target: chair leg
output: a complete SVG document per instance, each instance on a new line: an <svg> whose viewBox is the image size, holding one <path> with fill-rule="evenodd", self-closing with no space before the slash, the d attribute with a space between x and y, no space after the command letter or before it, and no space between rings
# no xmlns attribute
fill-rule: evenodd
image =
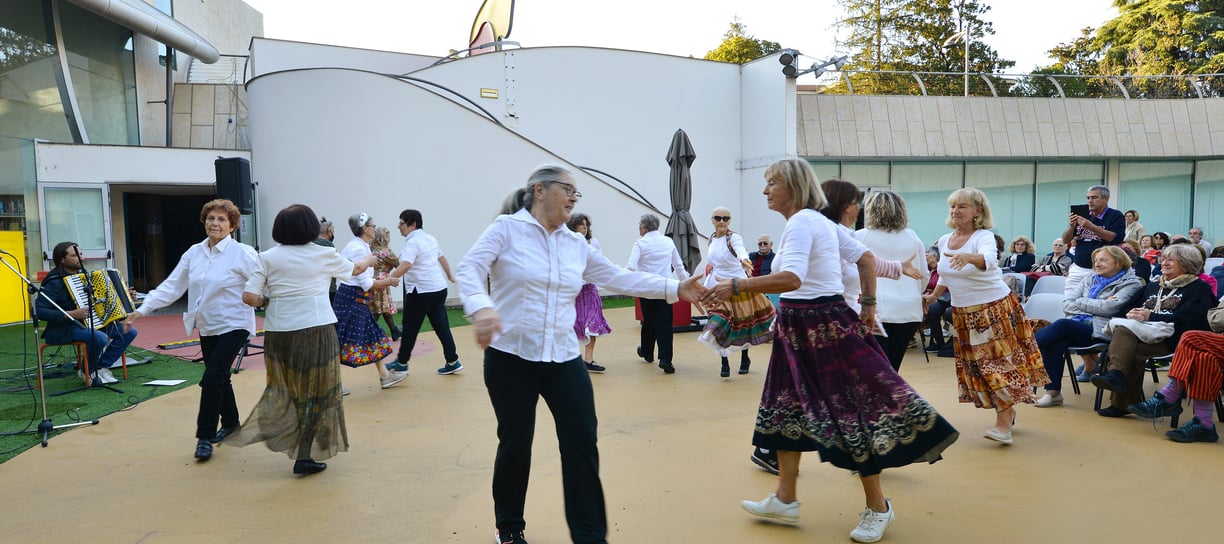
<svg viewBox="0 0 1224 544"><path fill-rule="evenodd" d="M1067 368L1068 374L1072 382L1074 392L1078 395L1081 394L1079 383L1075 373L1075 369L1070 352L1064 351L1064 358Z"/></svg>
<svg viewBox="0 0 1224 544"><path fill-rule="evenodd" d="M122 375L124 380L128 379L127 365L127 361L126 350L121 356L120 362L121 362Z"/></svg>
<svg viewBox="0 0 1224 544"><path fill-rule="evenodd" d="M1216 414L1221 423L1224 423L1224 392L1217 396L1215 402Z"/></svg>

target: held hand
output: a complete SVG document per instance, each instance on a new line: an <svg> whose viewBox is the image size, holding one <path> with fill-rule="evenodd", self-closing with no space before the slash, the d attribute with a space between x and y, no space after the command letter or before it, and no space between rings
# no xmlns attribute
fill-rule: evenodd
<svg viewBox="0 0 1224 544"><path fill-rule="evenodd" d="M716 307L724 301L728 300L733 294L732 280L716 278L717 282L715 285L707 290L701 302L705 308L711 308Z"/></svg>
<svg viewBox="0 0 1224 544"><path fill-rule="evenodd" d="M680 283L678 294L679 298L688 302L693 303L700 304L707 295L707 289L699 283L702 275L695 275Z"/></svg>
<svg viewBox="0 0 1224 544"><path fill-rule="evenodd" d="M923 276L922 271L913 265L913 259L917 256L913 253L910 257L902 261L902 275L918 280L922 280Z"/></svg>
<svg viewBox="0 0 1224 544"><path fill-rule="evenodd" d="M399 286L400 280L400 278L399 278L388 276L386 280L390 287L395 287Z"/></svg>
<svg viewBox="0 0 1224 544"><path fill-rule="evenodd" d="M481 350L486 349L492 342L495 334L500 334L502 331L502 327L499 314L492 308L485 308L476 312L473 316L473 322L475 329L476 341Z"/></svg>

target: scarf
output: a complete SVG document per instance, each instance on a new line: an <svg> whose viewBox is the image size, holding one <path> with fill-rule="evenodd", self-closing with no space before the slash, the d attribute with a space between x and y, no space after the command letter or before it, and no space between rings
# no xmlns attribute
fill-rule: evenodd
<svg viewBox="0 0 1224 544"><path fill-rule="evenodd" d="M1129 270L1123 269L1113 276L1105 277L1093 274L1093 283L1089 288L1088 297L1094 299L1108 286L1124 277ZM1093 316L1089 314L1079 314L1072 317L1073 320L1081 322L1087 322L1092 320Z"/></svg>
<svg viewBox="0 0 1224 544"><path fill-rule="evenodd" d="M1162 276L1160 278L1160 282L1161 288L1176 289L1187 285L1198 278L1196 275L1188 274L1183 274L1175 278L1169 278Z"/></svg>

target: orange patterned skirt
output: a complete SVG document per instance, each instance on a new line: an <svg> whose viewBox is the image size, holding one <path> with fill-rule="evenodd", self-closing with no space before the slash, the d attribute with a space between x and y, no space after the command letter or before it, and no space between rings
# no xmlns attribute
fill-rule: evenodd
<svg viewBox="0 0 1224 544"><path fill-rule="evenodd" d="M1018 298L1012 293L996 301L973 306L953 308L954 345L959 402L971 402L979 408L993 408L1001 412L1018 403L1033 403L1035 399L1033 388L1044 385L1050 381L1044 367L1043 360L1036 343L1032 326L1027 320Z"/></svg>

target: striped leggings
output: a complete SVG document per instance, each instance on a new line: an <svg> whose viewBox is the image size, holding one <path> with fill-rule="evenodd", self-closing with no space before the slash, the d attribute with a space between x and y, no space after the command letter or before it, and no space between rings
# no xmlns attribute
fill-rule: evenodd
<svg viewBox="0 0 1224 544"><path fill-rule="evenodd" d="M1187 331L1181 337L1176 348L1168 376L1185 384L1187 396L1191 399L1212 401L1219 395L1224 377L1222 370L1224 366L1224 335L1205 331Z"/></svg>

